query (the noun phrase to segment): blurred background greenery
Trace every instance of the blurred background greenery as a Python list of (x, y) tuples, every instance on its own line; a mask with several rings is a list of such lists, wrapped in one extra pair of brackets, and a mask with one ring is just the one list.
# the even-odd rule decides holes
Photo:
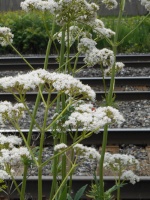
[[(0, 26), (5, 26), (11, 28), (13, 35), (14, 33), (14, 38), (13, 45), (23, 54), (45, 54), (48, 38), (48, 33), (49, 35), (48, 29), (51, 30), (52, 22), (52, 18), (47, 12), (44, 16), (38, 12), (30, 13), (26, 13), (20, 10), (18, 11), (0, 12)], [(150, 17), (148, 17), (132, 34), (127, 37), (124, 41), (118, 48), (118, 53), (150, 53)], [(122, 22), (120, 29), (119, 36), (119, 41), (139, 23), (145, 16), (129, 16), (131, 17), (124, 16)], [(116, 21), (116, 16), (107, 16), (99, 18), (104, 22), (106, 27), (111, 29), (115, 31)], [(14, 54), (13, 50), (8, 46), (6, 47), (0, 47), (0, 54)], [(98, 47), (101, 48), (105, 47), (107, 48), (111, 48), (105, 39), (98, 42)], [(53, 44), (52, 53), (56, 53), (55, 49)], [(75, 46), (71, 49), (73, 54), (76, 48)], [(58, 31), (58, 27), (56, 27), (54, 31)], [(55, 44), (59, 47), (58, 43)]]

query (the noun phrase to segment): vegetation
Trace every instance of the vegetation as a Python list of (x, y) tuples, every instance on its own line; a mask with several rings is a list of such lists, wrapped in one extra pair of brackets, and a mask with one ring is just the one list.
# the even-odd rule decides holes
[[(40, 12), (32, 13), (26, 13), (22, 11), (17, 11), (13, 12), (0, 13), (0, 26), (5, 26), (11, 28), (12, 32), (14, 35), (13, 45), (23, 54), (45, 54), (47, 44), (48, 40), (49, 30), (51, 30), (52, 22), (51, 16), (49, 14), (41, 15)], [(150, 17), (148, 17), (134, 32), (124, 39), (122, 45), (118, 46), (118, 53), (146, 53), (150, 52)], [(131, 31), (132, 31), (141, 20), (143, 18), (140, 16), (133, 17), (124, 17), (121, 24), (119, 34), (119, 41)], [(106, 17), (101, 19), (107, 28), (110, 28), (111, 30), (115, 30), (117, 19), (116, 17)], [(14, 53), (12, 49), (8, 46), (6, 47), (0, 47), (0, 54), (10, 54)], [(105, 39), (102, 39), (98, 44), (98, 48), (111, 48)], [(73, 53), (75, 50), (75, 46), (72, 49)], [(53, 53), (56, 53), (54, 49), (53, 47)], [(54, 30), (57, 31), (57, 26)], [(58, 42), (56, 45), (59, 46)], [(45, 29), (47, 30), (45, 33)]]

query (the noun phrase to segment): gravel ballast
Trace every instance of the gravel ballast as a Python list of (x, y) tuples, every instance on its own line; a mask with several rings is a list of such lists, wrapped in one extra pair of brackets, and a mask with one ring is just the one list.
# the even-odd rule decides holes
[[(135, 100), (131, 101), (116, 101), (116, 106), (123, 115), (125, 119), (125, 122), (119, 126), (113, 125), (112, 124), (111, 128), (150, 128), (150, 100)], [(129, 144), (129, 145), (122, 144), (119, 148), (119, 153), (124, 154), (130, 154), (135, 156), (139, 161), (141, 166), (140, 170), (136, 172), (137, 175), (144, 176), (150, 176), (150, 162), (146, 148), (146, 146)], [(150, 77), (150, 71), (149, 66), (141, 68), (125, 67), (121, 72), (117, 74), (117, 77), (136, 77), (141, 76)], [(93, 161), (85, 160), (75, 171), (75, 175), (82, 176), (88, 175), (93, 175), (93, 173), (97, 167), (97, 163)], [(76, 77), (101, 77), (102, 75), (101, 70), (97, 68), (87, 68), (83, 69), (76, 74)], [(44, 161), (53, 155), (53, 146), (45, 146), (43, 152), (43, 161)], [(44, 107), (42, 103), (38, 109), (37, 116), (37, 123), (42, 125), (43, 121), (44, 111)], [(30, 125), (30, 119), (27, 113), (25, 118), (20, 120), (20, 125), (21, 129), (28, 129)], [(14, 76), (18, 74), (18, 73), (23, 74), (28, 71), (15, 71), (3, 71), (0, 75), (0, 77), (9, 76)], [(43, 175), (46, 176), (51, 175), (52, 164), (51, 162), (43, 168)], [(31, 163), (29, 170), (29, 176), (37, 176), (38, 172), (37, 168)], [(51, 124), (52, 117), (55, 112), (55, 106), (49, 110), (47, 124)], [(1, 129), (15, 129), (9, 124), (5, 125), (1, 125)], [(34, 105), (33, 102), (27, 102), (28, 106), (30, 110), (33, 110)], [(135, 89), (131, 87), (125, 86), (125, 91), (131, 91)], [(102, 102), (96, 102), (98, 106), (102, 104)], [(95, 147), (98, 149), (100, 147)]]

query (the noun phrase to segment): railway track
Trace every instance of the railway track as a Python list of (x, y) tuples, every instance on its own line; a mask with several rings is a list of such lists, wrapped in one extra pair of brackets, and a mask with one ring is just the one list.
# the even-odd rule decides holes
[[(143, 55), (139, 54), (141, 55), (118, 55), (117, 57), (117, 61), (121, 62), (125, 62), (124, 63), (126, 67), (130, 66), (131, 67), (142, 68), (146, 66), (146, 67), (150, 65), (150, 56), (149, 54)], [(4, 57), (0, 57), (0, 70), (29, 70), (29, 66), (19, 57), (13, 57), (15, 56), (10, 57), (6, 57), (2, 56)], [(39, 68), (43, 68), (44, 60), (44, 56), (40, 55), (38, 56), (25, 56), (25, 58), (35, 69)], [(54, 69), (54, 70), (58, 68), (57, 56), (49, 56), (48, 69)], [(79, 68), (83, 66), (83, 62), (84, 56), (80, 56), (78, 62), (77, 68)], [(71, 64), (75, 63), (74, 62), (74, 60), (72, 56), (71, 59), (72, 57)], [(97, 65), (94, 67), (98, 67)]]
[[(116, 100), (121, 101), (142, 100), (140, 99), (150, 100), (150, 77), (142, 77), (116, 77), (116, 87), (115, 92), (116, 96)], [(113, 128), (109, 129), (108, 134), (108, 146), (114, 146), (124, 144), (129, 144), (142, 145), (147, 147), (149, 155), (150, 147), (150, 127), (148, 128)], [(123, 188), (122, 188), (121, 192), (122, 200), (129, 200), (133, 199), (135, 200), (150, 199), (150, 192), (149, 188), (150, 182), (150, 176), (140, 176), (141, 181), (133, 186), (129, 184)], [(135, 68), (141, 68), (150, 66), (150, 55), (117, 55), (117, 61), (123, 61), (127, 67), (128, 66)], [(2, 72), (6, 70), (17, 70), (29, 70), (29, 67), (20, 58), (16, 57), (0, 57), (0, 71)], [(102, 85), (102, 78), (94, 77), (89, 77), (83, 78), (78, 78), (85, 84), (87, 84), (96, 89), (96, 97), (97, 101), (102, 100), (105, 94), (102, 88), (97, 88), (98, 85)], [(37, 177), (29, 177), (27, 187), (27, 191), (28, 199), (37, 199)], [(74, 179), (73, 184), (74, 193), (82, 186), (86, 184), (90, 184), (94, 177), (80, 176), (76, 176), (72, 178)], [(102, 129), (99, 134), (93, 134), (91, 138), (83, 140), (83, 144), (100, 146), (102, 139)], [(48, 198), (49, 192), (49, 188), (52, 180), (52, 176), (43, 176), (43, 200)], [(32, 57), (25, 57), (33, 67), (38, 68), (43, 67), (44, 60), (44, 56)], [(0, 92), (0, 100), (4, 100), (15, 101), (13, 97), (10, 93), (4, 92)], [(56, 55), (49, 58), (49, 69), (56, 69), (58, 66), (56, 59)], [(114, 177), (106, 176), (104, 180), (106, 188), (111, 187), (114, 183)], [(27, 101), (34, 101), (38, 92), (28, 92), (26, 97)], [(1, 132), (7, 134), (18, 134), (18, 132), (13, 130), (8, 129), (2, 130), (1, 128)], [(53, 145), (49, 137), (50, 131), (46, 133), (46, 145)], [(80, 57), (79, 60), (78, 67), (81, 67), (83, 64), (83, 57)], [(133, 91), (123, 90), (124, 86), (133, 87)], [(15, 192), (11, 196), (12, 200), (18, 199)], [(106, 86), (110, 84), (110, 78), (105, 78)], [(27, 135), (29, 129), (23, 129), (22, 132)], [(21, 181), (21, 177), (17, 176), (16, 180), (19, 184)], [(34, 130), (32, 135), (37, 135), (39, 131)], [(39, 144), (38, 139), (33, 143), (37, 145)], [(44, 97), (47, 98), (47, 93), (44, 91)], [(56, 97), (56, 93), (52, 94), (52, 98)], [(83, 200), (87, 199), (86, 197), (82, 197)], [(0, 200), (4, 199), (0, 195)], [(67, 142), (71, 141), (69, 138)], [(6, 180), (9, 182), (11, 180)]]
[[(116, 77), (115, 81), (116, 83), (115, 90), (116, 100), (129, 100), (146, 99), (150, 100), (150, 77)], [(87, 84), (94, 88), (96, 93), (96, 98), (98, 101), (103, 99), (105, 95), (105, 93), (103, 90), (103, 79), (101, 78), (96, 77), (90, 78), (92, 77), (87, 77), (85, 78), (79, 78), (83, 84)], [(0, 99), (4, 101), (4, 100), (15, 101), (15, 100), (12, 94), (7, 92), (1, 92), (0, 95)], [(38, 92), (27, 92), (26, 97), (27, 101), (33, 101), (36, 99), (37, 93)], [(109, 76), (108, 79), (106, 76), (105, 80), (106, 84), (106, 87), (109, 86), (110, 80)], [(56, 97), (57, 93), (53, 93), (51, 97), (53, 99)], [(47, 95), (47, 92), (43, 92), (43, 95), (46, 99)], [(130, 87), (132, 87), (132, 91), (128, 91), (129, 86)]]

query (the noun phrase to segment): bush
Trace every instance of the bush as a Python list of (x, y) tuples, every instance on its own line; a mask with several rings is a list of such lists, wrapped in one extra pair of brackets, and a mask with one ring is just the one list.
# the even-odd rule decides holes
[[(9, 27), (14, 35), (14, 39), (13, 44), (22, 54), (45, 54), (48, 38), (49, 40), (49, 34), (48, 29), (51, 29), (52, 22), (51, 17), (48, 13), (43, 16), (42, 14), (38, 12), (30, 13), (26, 13), (22, 11), (15, 11), (17, 12), (12, 12), (0, 13), (0, 26), (5, 26)], [(118, 53), (134, 53), (132, 52), (141, 53), (145, 53), (150, 52), (150, 16), (140, 25), (138, 29), (128, 36), (118, 48)], [(141, 19), (142, 18), (137, 16), (135, 17), (124, 17), (120, 30), (119, 37), (119, 41), (130, 31), (136, 26)], [(116, 17), (106, 17), (101, 19), (107, 28), (115, 30), (116, 22)], [(9, 54), (14, 53), (8, 45), (7, 47), (0, 47), (0, 54)], [(108, 42), (104, 39), (97, 43), (100, 49), (104, 47), (109, 48)], [(56, 53), (55, 48), (51, 48), (54, 49), (52, 53)], [(72, 50), (73, 52), (75, 48), (73, 46)]]
[[(149, 44), (150, 38), (150, 17), (149, 17), (134, 31), (127, 37), (124, 39), (123, 43), (119, 46), (118, 47), (118, 53), (146, 53), (150, 52), (150, 42)], [(138, 16), (134, 16), (136, 17), (124, 17), (122, 21), (122, 24), (120, 28), (119, 37), (119, 41), (121, 41), (130, 31), (134, 29), (137, 25), (144, 17)], [(109, 29), (115, 30), (116, 24), (116, 18), (114, 17), (106, 17), (108, 18), (103, 18), (103, 20), (105, 24), (105, 26), (111, 28)]]

